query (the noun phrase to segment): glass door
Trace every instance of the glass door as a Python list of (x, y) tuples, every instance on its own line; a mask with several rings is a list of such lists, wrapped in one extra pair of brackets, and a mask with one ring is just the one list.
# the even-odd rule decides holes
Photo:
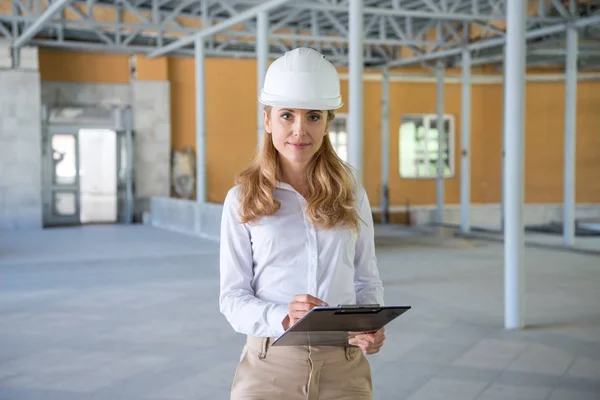
[(80, 166), (79, 147), (79, 140), (77, 132), (69, 129), (50, 130), (47, 137), (45, 150), (47, 155), (44, 159), (47, 164), (45, 170), (49, 172), (45, 177), (47, 181), (45, 186), (44, 201), (45, 211), (44, 215), (45, 225), (51, 226), (72, 225), (80, 223), (80, 179), (79, 170)]
[(55, 107), (44, 106), (43, 137), (43, 214), (44, 226), (63, 226), (98, 223), (134, 223), (135, 194), (134, 173), (134, 151), (131, 108), (127, 107), (107, 110), (99, 108)]

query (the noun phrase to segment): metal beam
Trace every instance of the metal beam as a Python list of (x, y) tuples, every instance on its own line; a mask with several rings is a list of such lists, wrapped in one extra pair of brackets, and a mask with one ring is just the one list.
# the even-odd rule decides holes
[(390, 140), (389, 125), (389, 70), (384, 65), (382, 73), (382, 77), (381, 88), (382, 92), (381, 123), (381, 142), (382, 140), (381, 152), (381, 216), (380, 220), (382, 224), (388, 223), (389, 199), (389, 165), (390, 151), (389, 144)]
[[(264, 11), (257, 14), (257, 34), (256, 41), (257, 63), (257, 92), (259, 96), (263, 85), (268, 65), (268, 51), (269, 47), (268, 36), (268, 29), (269, 21), (267, 12)], [(262, 145), (262, 141), (264, 134), (264, 120), (263, 111), (264, 107), (257, 101), (258, 108), (257, 111), (257, 141), (259, 149)]]
[(471, 106), (471, 55), (469, 49), (463, 49), (462, 58), (462, 80), (461, 103), (461, 166), (460, 189), (461, 211), (461, 231), (467, 234), (470, 230), (470, 183), (471, 179), (470, 166), (470, 140)]
[(578, 34), (577, 28), (571, 25), (567, 30), (567, 41), (566, 74), (565, 121), (564, 152), (564, 164), (563, 233), (564, 242), (565, 246), (573, 246), (575, 239), (575, 213), (576, 181), (576, 128), (577, 106)]
[(557, 0), (551, 0), (551, 1), (555, 8), (565, 19), (569, 19), (572, 18), (572, 17), (568, 10)]
[[(461, 47), (445, 50), (433, 53), (429, 53), (414, 57), (392, 61), (388, 63), (388, 67), (396, 67), (414, 64), (426, 61), (434, 60), (442, 58), (460, 55), (463, 50), (462, 46)], [(525, 39), (531, 39), (563, 32), (568, 28), (565, 24), (558, 24), (532, 30), (525, 33)], [(506, 36), (498, 38), (477, 42), (468, 46), (468, 49), (472, 51), (501, 46), (506, 42), (507, 38)], [(592, 17), (580, 18), (573, 23), (577, 28), (581, 28), (596, 24), (600, 24), (600, 15), (596, 15)]]
[(203, 29), (196, 34), (178, 40), (168, 45), (147, 54), (147, 58), (154, 58), (168, 53), (181, 48), (195, 42), (196, 38), (203, 38), (212, 35), (225, 29), (234, 26), (255, 16), (259, 13), (265, 11), (278, 7), (289, 1), (290, 0), (270, 0), (260, 5), (240, 13), (233, 17), (219, 23), (207, 29)]
[(206, 118), (205, 95), (205, 58), (204, 37), (197, 37), (195, 40), (195, 88), (196, 110), (195, 116), (196, 120), (196, 203), (205, 203), (207, 199), (206, 170)]
[(364, 137), (363, 128), (363, 36), (362, 32), (363, 26), (362, 0), (349, 0), (349, 71), (350, 75), (349, 86), (349, 138), (348, 142), (349, 152), (349, 163), (355, 170), (356, 178), (359, 184), (362, 184), (363, 166), (363, 139)]
[[(411, 17), (433, 19), (439, 19), (447, 21), (454, 20), (460, 20), (471, 21), (475, 20), (490, 21), (503, 21), (505, 16), (498, 16), (479, 14), (459, 13), (435, 11), (431, 11), (422, 9), (406, 9), (396, 8), (374, 7), (363, 7), (363, 15), (381, 15), (386, 16)], [(311, 9), (343, 13), (348, 13), (347, 7), (338, 5), (318, 4), (302, 1), (297, 1), (290, 4), (291, 7), (305, 9)]]
[(436, 193), (436, 202), (437, 206), (436, 211), (436, 224), (443, 224), (444, 198), (444, 164), (443, 162), (445, 138), (444, 105), (444, 67), (441, 61), (439, 61), (436, 67), (437, 87), (436, 105), (438, 138), (437, 143), (438, 147), (437, 156)]
[[(192, 28), (188, 28), (177, 26), (167, 28), (150, 24), (142, 24), (107, 21), (100, 21), (90, 20), (84, 15), (83, 19), (73, 20), (65, 20), (65, 29), (85, 29), (94, 32), (95, 35), (101, 36), (102, 40), (110, 44), (111, 42), (103, 32), (111, 33), (107, 28), (114, 30), (132, 30), (136, 32), (149, 31), (162, 29), (164, 38), (178, 39), (182, 37), (176, 34), (192, 35), (197, 31)], [(337, 43), (344, 44), (349, 42), (348, 37), (322, 34), (318, 35), (313, 34), (309, 35), (288, 33), (272, 33), (268, 36), (275, 45), (280, 40), (295, 40), (305, 43), (309, 42), (324, 43)], [(442, 44), (437, 41), (429, 41), (416, 38), (405, 40), (399, 40), (395, 38), (386, 38), (382, 40), (378, 38), (370, 37), (364, 37), (364, 44), (369, 45), (396, 46), (439, 46)], [(251, 39), (255, 38), (256, 33), (244, 30), (237, 31), (226, 31), (219, 33), (219, 35), (237, 38), (247, 38)], [(13, 22), (25, 22), (34, 21), (33, 17), (14, 17), (10, 15), (0, 15), (0, 21)], [(60, 28), (58, 24), (51, 22), (46, 27)]]
[(526, 17), (526, 3), (521, 0), (508, 0), (507, 9), (506, 81), (504, 124), (506, 143), (506, 152), (504, 165), (505, 179), (504, 201), (505, 213), (505, 245), (504, 249), (505, 271), (505, 329), (518, 329), (524, 327), (524, 280), (525, 276), (524, 263), (524, 169), (525, 103), (524, 99), (525, 95)]
[(28, 43), (44, 26), (51, 18), (62, 10), (66, 6), (74, 0), (56, 0), (47, 8), (44, 11), (23, 33), (22, 35), (17, 38), (14, 42), (13, 47), (18, 50)]

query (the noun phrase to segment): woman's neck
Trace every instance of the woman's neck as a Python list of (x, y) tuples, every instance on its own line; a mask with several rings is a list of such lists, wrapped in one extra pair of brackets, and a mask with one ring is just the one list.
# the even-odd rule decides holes
[(290, 185), (303, 196), (307, 196), (308, 188), (306, 170), (305, 166), (289, 163), (281, 163), (281, 181)]

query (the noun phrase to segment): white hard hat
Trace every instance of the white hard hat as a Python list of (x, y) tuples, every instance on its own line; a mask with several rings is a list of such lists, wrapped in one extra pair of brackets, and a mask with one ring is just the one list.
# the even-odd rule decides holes
[(270, 106), (319, 110), (332, 110), (340, 108), (343, 104), (341, 98), (339, 77), (335, 68), (323, 55), (310, 48), (301, 47), (287, 52), (271, 64), (267, 71), (259, 100), (262, 104)]

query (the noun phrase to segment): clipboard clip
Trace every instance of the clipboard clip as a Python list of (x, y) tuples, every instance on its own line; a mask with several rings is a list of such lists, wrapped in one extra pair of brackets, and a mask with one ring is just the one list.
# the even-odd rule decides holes
[(334, 315), (347, 314), (345, 315), (352, 314), (369, 314), (381, 312), (381, 308), (379, 304), (356, 304), (354, 305), (339, 305), (337, 310), (335, 311)]
[(380, 307), (380, 304), (376, 304), (378, 303), (374, 304), (361, 304), (345, 305), (341, 305), (343, 304), (338, 305), (338, 308), (345, 309), (354, 309), (371, 308)]

